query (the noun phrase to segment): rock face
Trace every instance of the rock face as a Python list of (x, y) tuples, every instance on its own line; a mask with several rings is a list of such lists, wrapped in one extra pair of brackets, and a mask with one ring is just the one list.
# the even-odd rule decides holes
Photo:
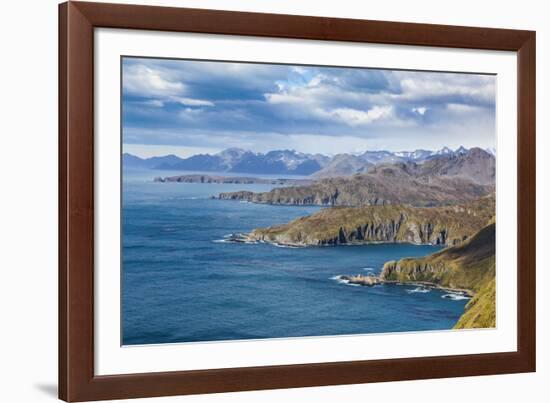
[(405, 242), (418, 244), (455, 245), (465, 240), (484, 226), (495, 215), (495, 201), (492, 195), (468, 204), (448, 207), (418, 208), (403, 205), (369, 206), (349, 208), (329, 208), (307, 217), (303, 217), (282, 225), (256, 229), (247, 236), (253, 240), (294, 246), (360, 244), (378, 242)]
[(233, 193), (221, 193), (218, 197), (222, 199), (239, 199), (257, 203), (295, 205), (350, 206), (401, 204), (409, 204), (415, 206), (437, 206), (468, 202), (479, 198), (490, 193), (495, 189), (493, 185), (475, 183), (471, 179), (455, 176), (419, 175), (419, 168), (413, 163), (372, 167), (367, 173), (359, 174), (345, 178), (331, 178), (319, 180), (312, 184), (304, 186), (293, 186), (282, 188), (276, 188), (268, 192), (248, 194), (239, 192)]
[[(405, 258), (398, 261), (390, 261), (385, 264), (381, 274), (382, 279), (387, 280), (420, 282), (425, 281), (452, 288), (460, 288), (474, 290), (478, 290), (480, 286), (479, 281), (494, 268), (495, 234), (495, 224), (493, 223), (484, 227), (465, 242), (424, 258)], [(488, 264), (482, 271), (479, 265), (489, 259), (493, 261), (493, 264)]]
[(338, 154), (323, 168), (314, 173), (311, 177), (318, 178), (338, 177), (345, 176), (350, 176), (357, 173), (366, 172), (369, 167), (374, 165), (356, 156), (348, 154)]
[(238, 192), (229, 192), (220, 194), (217, 198), (224, 200), (242, 200), (247, 201), (253, 197), (254, 193), (255, 192), (247, 191), (240, 191)]
[(407, 258), (396, 261), (390, 261), (385, 264), (380, 277), (382, 281), (411, 282), (428, 282), (444, 287), (468, 290), (474, 294), (474, 298), (467, 304), (465, 313), (456, 324), (454, 328), (487, 328), (494, 327), (496, 322), (495, 297), (495, 225), (494, 220), (461, 244), (447, 248), (442, 251), (423, 258)]

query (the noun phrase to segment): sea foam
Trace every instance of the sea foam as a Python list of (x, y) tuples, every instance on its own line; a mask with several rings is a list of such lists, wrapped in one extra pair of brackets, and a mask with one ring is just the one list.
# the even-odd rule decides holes
[(340, 284), (356, 287), (360, 287), (362, 285), (358, 284), (350, 283), (349, 280), (341, 278), (343, 277), (339, 275), (331, 277), (330, 276), (330, 280), (332, 280), (336, 281)]
[(440, 298), (450, 299), (456, 301), (472, 299), (470, 297), (463, 294), (457, 293), (448, 293), (450, 294), (445, 294)]
[(406, 292), (410, 294), (415, 293), (429, 293), (431, 290), (429, 288), (423, 287), (417, 287), (413, 289), (406, 290)]

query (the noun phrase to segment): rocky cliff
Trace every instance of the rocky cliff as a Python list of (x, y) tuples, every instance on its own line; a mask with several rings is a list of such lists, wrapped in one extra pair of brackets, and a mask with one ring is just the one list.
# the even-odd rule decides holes
[(401, 205), (370, 206), (341, 208), (328, 208), (310, 216), (300, 218), (283, 225), (257, 229), (246, 236), (253, 240), (294, 246), (357, 244), (376, 242), (406, 242), (418, 244), (455, 245), (465, 240), (484, 226), (494, 215), (495, 201), (492, 195), (467, 204), (447, 207), (420, 208)]

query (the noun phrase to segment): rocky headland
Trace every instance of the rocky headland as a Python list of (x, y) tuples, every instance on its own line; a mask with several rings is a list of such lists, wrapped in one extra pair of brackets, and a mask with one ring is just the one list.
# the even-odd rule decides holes
[(458, 244), (466, 240), (482, 228), (494, 216), (495, 202), (494, 196), (491, 195), (467, 204), (443, 207), (424, 208), (401, 205), (394, 205), (330, 208), (322, 210), (310, 216), (302, 217), (285, 224), (264, 228), (259, 228), (246, 235), (249, 240), (292, 246), (352, 245), (374, 243), (398, 243), (429, 244), (445, 246)]
[(467, 240), (459, 245), (449, 247), (431, 255), (420, 258), (406, 258), (395, 261), (390, 261), (385, 264), (379, 276), (371, 275), (340, 275), (335, 278), (348, 284), (354, 284), (368, 287), (381, 284), (408, 284), (440, 289), (472, 297), (465, 307), (465, 311), (454, 326), (455, 329), (476, 328), (493, 328), (496, 324), (495, 242), (495, 224), (493, 219), (489, 223)]
[(459, 245), (453, 246), (431, 255), (421, 258), (407, 258), (396, 261), (387, 262), (384, 266), (380, 276), (380, 282), (421, 283), (433, 284), (440, 287), (467, 291), (473, 297), (466, 306), (465, 311), (454, 328), (490, 328), (496, 325), (495, 288), (495, 223), (493, 218), (489, 224), (485, 226), (470, 238)]

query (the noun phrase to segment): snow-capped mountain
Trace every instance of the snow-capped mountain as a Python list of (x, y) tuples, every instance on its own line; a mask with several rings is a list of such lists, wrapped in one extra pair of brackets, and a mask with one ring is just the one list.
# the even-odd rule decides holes
[(286, 174), (309, 175), (317, 171), (322, 168), (321, 164), (311, 155), (298, 152), (291, 150), (274, 150), (265, 154), (259, 153), (255, 154), (250, 152), (246, 153), (231, 166), (227, 171), (234, 172), (245, 173), (268, 174)]
[(446, 155), (454, 153), (451, 149), (445, 146), (441, 149), (437, 150), (433, 152), (433, 155)]
[(461, 146), (456, 150), (453, 152), (456, 154), (460, 154), (458, 155), (466, 154), (468, 151), (469, 150), (462, 146)]
[[(320, 154), (315, 155), (298, 152), (294, 150), (273, 150), (266, 153), (258, 153), (238, 148), (229, 148), (216, 154), (198, 154), (184, 159), (173, 155), (144, 159), (128, 154), (123, 155), (124, 168), (131, 167), (191, 171), (220, 172), (285, 175), (310, 175), (318, 172), (318, 177), (326, 177), (332, 175), (344, 176), (366, 171), (369, 167), (375, 165), (413, 162), (419, 164), (436, 158), (466, 155), (470, 150), (462, 146), (453, 151), (448, 146), (435, 151), (420, 149), (412, 151), (406, 151), (392, 152), (384, 150), (371, 150), (356, 154), (340, 154), (333, 157)], [(494, 157), (494, 149), (484, 151)]]
[(248, 153), (252, 154), (251, 152), (243, 149), (237, 148), (229, 148), (222, 151), (215, 155), (220, 157), (228, 167), (231, 167), (245, 155)]
[(454, 151), (448, 147), (444, 147), (438, 150), (434, 151), (423, 149), (419, 149), (412, 151), (400, 151), (396, 152), (384, 151), (367, 151), (359, 155), (363, 160), (372, 164), (406, 162), (414, 161), (413, 162), (421, 163), (430, 158), (445, 155), (464, 154), (469, 150), (462, 146)]

